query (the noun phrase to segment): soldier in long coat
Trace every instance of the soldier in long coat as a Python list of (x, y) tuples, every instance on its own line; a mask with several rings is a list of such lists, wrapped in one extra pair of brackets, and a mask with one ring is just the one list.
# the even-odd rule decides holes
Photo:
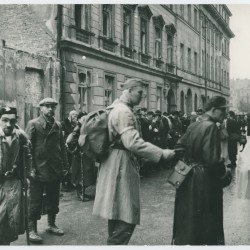
[(59, 211), (59, 205), (60, 183), (63, 177), (67, 174), (69, 167), (67, 157), (67, 153), (64, 141), (61, 124), (54, 119), (54, 113), (57, 103), (57, 101), (51, 98), (45, 98), (39, 103), (41, 111), (41, 115), (39, 117), (29, 121), (26, 130), (28, 137), (32, 144), (32, 154), (33, 158), (32, 171), (32, 177), (30, 181), (30, 195), (29, 216), (30, 240), (33, 242), (41, 243), (43, 239), (37, 234), (37, 222), (41, 217), (42, 199), (44, 190), (45, 188), (47, 200), (46, 208), (48, 216), (48, 226), (47, 231), (56, 235), (64, 235), (63, 231), (55, 225), (56, 215)]
[(138, 124), (135, 116), (132, 110), (134, 106), (139, 104), (141, 100), (143, 92), (143, 82), (137, 79), (129, 79), (123, 85), (124, 90), (122, 96), (111, 105), (112, 110), (109, 115), (108, 127), (111, 142), (115, 140), (115, 144), (101, 163), (99, 174), (97, 181), (96, 197), (94, 203), (93, 214), (98, 215), (108, 220), (108, 230), (109, 236), (107, 242), (108, 245), (123, 245), (128, 244), (136, 225), (140, 224), (140, 201), (139, 188), (140, 182), (138, 156), (156, 163), (163, 159), (168, 159), (174, 156), (173, 150), (163, 150), (142, 139), (138, 131)]
[[(13, 108), (6, 107), (0, 110), (0, 245), (9, 245), (13, 241), (17, 240), (18, 235), (25, 233), (24, 220), (24, 198), (22, 192), (22, 186), (24, 183), (24, 168), (22, 160), (23, 152), (23, 146), (28, 147), (28, 141), (22, 130), (15, 128), (17, 111)], [(31, 159), (28, 154), (28, 150), (25, 150), (26, 154), (25, 156), (27, 160)], [(29, 166), (27, 163), (27, 172), (29, 172)]]
[(200, 121), (191, 124), (184, 135), (177, 143), (176, 150), (185, 150), (185, 159), (191, 163), (195, 163), (196, 165), (176, 192), (174, 218), (173, 237), (172, 244), (177, 245), (224, 245), (223, 216), (223, 181), (230, 173), (220, 158), (221, 154), (221, 149), (220, 132), (215, 122), (222, 122), (226, 115), (226, 101), (224, 97), (216, 96), (209, 100), (207, 104), (206, 113), (200, 117)]

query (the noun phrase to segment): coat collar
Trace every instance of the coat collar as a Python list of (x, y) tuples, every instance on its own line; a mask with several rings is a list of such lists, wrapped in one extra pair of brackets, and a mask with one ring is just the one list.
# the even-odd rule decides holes
[[(45, 129), (46, 129), (47, 121), (43, 115), (40, 115), (38, 119), (39, 122), (41, 126)], [(55, 123), (55, 119), (54, 121), (53, 128), (55, 125), (58, 126), (56, 122)]]
[(211, 121), (215, 123), (217, 122), (210, 116), (206, 113), (202, 115), (201, 114), (200, 120), (203, 121)]

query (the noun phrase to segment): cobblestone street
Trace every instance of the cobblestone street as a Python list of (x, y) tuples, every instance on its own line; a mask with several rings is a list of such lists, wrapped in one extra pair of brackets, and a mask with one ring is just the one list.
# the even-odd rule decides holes
[[(130, 241), (130, 245), (170, 245), (171, 242), (175, 191), (170, 184), (167, 183), (167, 177), (171, 170), (160, 170), (162, 171), (152, 173), (150, 177), (141, 178), (141, 206), (142, 210), (141, 217), (141, 225), (136, 227), (135, 231)], [(93, 201), (83, 203), (78, 200), (74, 191), (69, 193), (64, 193), (61, 199), (60, 210), (57, 221), (58, 226), (62, 227), (65, 231), (65, 235), (61, 237), (53, 236), (46, 233), (46, 216), (42, 217), (38, 224), (39, 233), (44, 237), (44, 245), (105, 245), (107, 236), (107, 223), (105, 220), (92, 216)], [(249, 212), (250, 204), (250, 200), (240, 200), (235, 197), (235, 180), (228, 188), (224, 189), (224, 226), (226, 242), (227, 245), (250, 245), (250, 239), (249, 230), (250, 226), (250, 216)], [(21, 235), (18, 240), (11, 245), (26, 245), (25, 235)]]

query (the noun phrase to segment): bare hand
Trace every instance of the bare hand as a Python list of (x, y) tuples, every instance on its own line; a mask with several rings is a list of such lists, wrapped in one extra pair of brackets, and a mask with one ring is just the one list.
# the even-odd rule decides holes
[(164, 149), (163, 152), (162, 157), (164, 160), (168, 160), (172, 159), (175, 155), (176, 154), (174, 150), (166, 149)]

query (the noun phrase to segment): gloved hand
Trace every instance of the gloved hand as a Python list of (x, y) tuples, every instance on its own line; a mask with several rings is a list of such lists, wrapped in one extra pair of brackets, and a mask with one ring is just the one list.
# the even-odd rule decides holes
[(162, 158), (165, 160), (171, 160), (175, 155), (175, 151), (173, 150), (168, 149), (164, 149), (163, 151)]

